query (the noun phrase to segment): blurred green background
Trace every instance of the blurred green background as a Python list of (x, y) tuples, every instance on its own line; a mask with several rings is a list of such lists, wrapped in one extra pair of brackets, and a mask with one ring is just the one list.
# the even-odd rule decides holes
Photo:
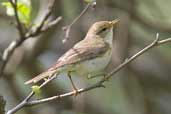
[[(59, 16), (63, 16), (63, 20), (52, 29), (49, 30), (38, 37), (26, 40), (23, 45), (18, 48), (17, 49), (12, 57), (5, 70), (5, 76), (0, 79), (0, 95), (2, 95), (7, 102), (6, 111), (12, 108), (17, 104), (31, 91), (30, 86), (23, 85), (25, 81), (45, 70), (53, 64), (59, 57), (76, 43), (84, 38), (85, 35), (90, 26), (95, 22), (101, 20), (112, 20), (118, 18), (121, 20), (115, 32), (114, 41), (114, 49), (112, 61), (109, 70), (113, 69), (127, 58), (134, 54), (144, 47), (152, 42), (155, 38), (156, 33), (160, 34), (159, 38), (164, 39), (171, 36), (171, 18), (170, 14), (171, 10), (170, 6), (171, 2), (170, 0), (97, 0), (97, 5), (95, 9), (91, 8), (82, 16), (78, 22), (74, 24), (71, 30), (69, 40), (63, 44), (62, 41), (65, 37), (65, 33), (61, 28), (66, 25), (70, 24), (80, 13), (87, 4), (82, 0), (56, 0), (52, 15), (52, 19)], [(171, 44), (166, 44), (153, 49), (135, 60), (125, 68), (118, 73), (105, 84), (106, 88), (95, 89), (77, 96), (78, 97), (72, 97), (36, 106), (24, 108), (16, 114), (170, 114), (171, 112), (171, 62)], [(0, 52), (3, 53), (3, 51), (13, 40), (18, 38), (18, 34), (14, 24), (15, 20), (12, 18), (6, 15), (5, 7), (0, 4)], [(71, 87), (67, 77), (64, 76), (51, 82), (43, 91), (42, 97), (46, 97), (71, 91)], [(33, 23), (39, 22), (47, 8), (48, 0), (32, 0), (32, 11), (31, 15)], [(94, 83), (100, 78), (88, 80), (84, 77), (73, 76), (74, 81), (79, 89), (88, 85)], [(6, 0), (0, 0), (1, 2)]]

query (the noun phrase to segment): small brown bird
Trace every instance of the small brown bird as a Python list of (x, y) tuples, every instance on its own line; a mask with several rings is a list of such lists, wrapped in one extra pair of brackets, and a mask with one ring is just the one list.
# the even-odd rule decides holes
[(86, 76), (90, 76), (103, 75), (104, 71), (110, 60), (112, 55), (113, 43), (113, 29), (117, 24), (119, 20), (117, 18), (116, 20), (110, 21), (100, 21), (93, 24), (89, 30), (85, 38), (81, 41), (76, 44), (70, 49), (62, 56), (58, 59), (56, 63), (46, 71), (40, 74), (32, 79), (25, 82), (25, 84), (35, 83), (45, 78), (50, 77), (56, 75), (56, 76), (62, 73), (67, 73), (72, 85), (73, 89), (77, 92), (77, 90), (72, 80), (71, 75), (74, 75), (75, 72), (77, 75)]

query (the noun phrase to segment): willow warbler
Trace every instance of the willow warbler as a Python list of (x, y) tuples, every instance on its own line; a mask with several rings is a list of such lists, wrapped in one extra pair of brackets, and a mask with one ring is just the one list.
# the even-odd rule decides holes
[(112, 55), (113, 43), (113, 29), (117, 24), (119, 20), (117, 18), (116, 20), (110, 21), (100, 21), (93, 24), (88, 31), (84, 39), (77, 43), (62, 56), (60, 57), (54, 65), (44, 72), (40, 74), (32, 79), (25, 82), (25, 84), (35, 83), (45, 78), (50, 77), (55, 75), (57, 76), (61, 73), (67, 73), (70, 80), (73, 88), (75, 91), (77, 90), (71, 78), (71, 76), (75, 73), (82, 76), (86, 76), (91, 75), (89, 76), (101, 75), (103, 74), (106, 67), (109, 63)]

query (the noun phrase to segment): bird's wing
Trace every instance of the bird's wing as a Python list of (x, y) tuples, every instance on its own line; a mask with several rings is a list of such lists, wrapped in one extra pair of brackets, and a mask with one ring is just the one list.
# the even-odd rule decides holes
[(30, 80), (25, 83), (26, 84), (32, 83), (33, 82), (35, 83), (45, 78), (46, 77), (53, 75), (56, 73), (58, 68), (63, 66), (72, 64), (79, 63), (86, 60), (92, 59), (101, 55), (107, 51), (108, 47), (109, 47), (107, 43), (106, 43), (100, 38), (98, 38), (98, 40), (95, 38), (90, 39), (89, 37), (89, 39), (85, 39), (76, 44), (74, 47), (67, 51), (64, 55), (60, 57), (56, 63), (46, 71), (42, 73)]
[[(62, 56), (58, 59), (57, 63), (50, 68), (49, 70), (55, 70), (62, 66), (70, 64), (75, 64), (75, 63), (87, 60), (92, 59), (103, 54), (103, 53), (107, 51), (108, 47), (108, 46), (104, 41), (100, 40), (88, 39), (86, 39), (78, 43), (72, 48), (68, 51)], [(88, 46), (87, 44), (88, 42)], [(93, 41), (90, 41), (91, 40)]]

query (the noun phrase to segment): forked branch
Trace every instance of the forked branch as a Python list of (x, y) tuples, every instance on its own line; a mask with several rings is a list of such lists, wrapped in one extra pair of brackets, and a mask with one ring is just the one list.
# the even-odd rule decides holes
[(38, 26), (36, 27), (31, 27), (31, 29), (27, 31), (29, 32), (24, 33), (23, 30), (21, 22), (18, 16), (17, 7), (17, 0), (9, 0), (10, 4), (11, 3), (14, 10), (15, 17), (17, 24), (17, 28), (19, 32), (19, 38), (11, 42), (9, 45), (4, 51), (2, 55), (2, 63), (0, 67), (0, 77), (4, 76), (3, 75), (4, 70), (7, 64), (17, 47), (19, 47), (26, 39), (40, 35), (41, 33), (49, 29), (58, 23), (62, 18), (63, 17), (59, 17), (52, 21), (47, 23), (46, 25), (45, 23), (50, 16), (52, 12), (52, 10), (55, 0), (52, 0), (49, 2), (48, 9), (45, 13), (45, 14), (42, 20)]

